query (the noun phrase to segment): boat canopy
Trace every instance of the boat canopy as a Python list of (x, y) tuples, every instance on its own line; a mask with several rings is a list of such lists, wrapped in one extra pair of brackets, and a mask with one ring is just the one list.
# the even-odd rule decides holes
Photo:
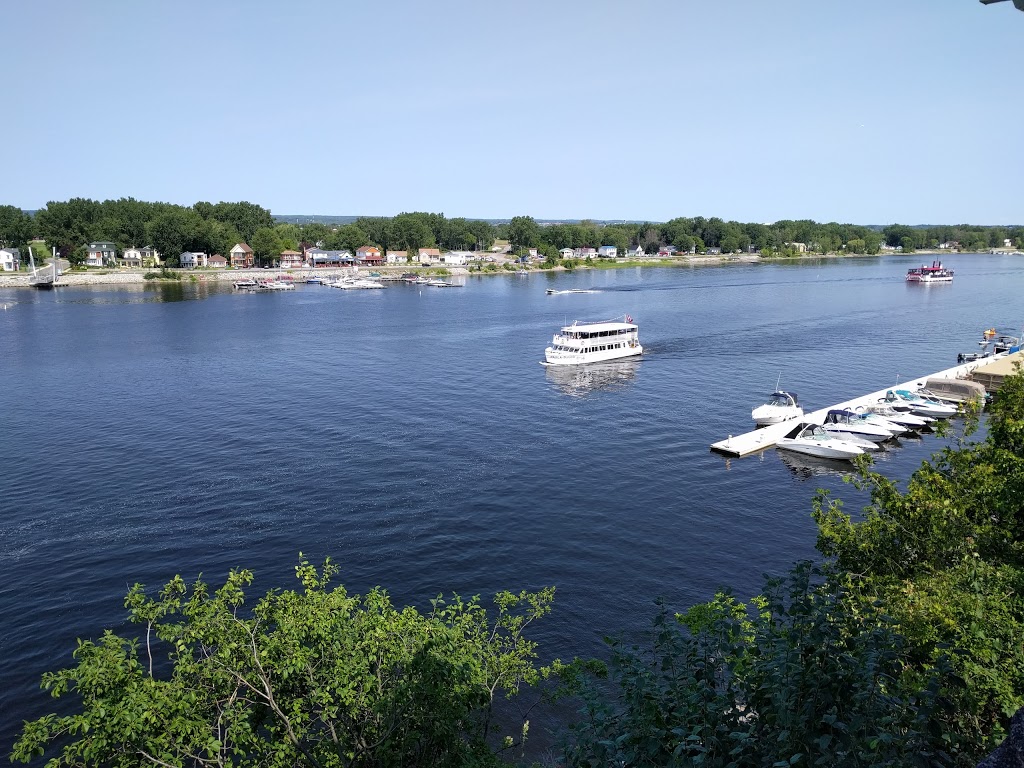
[(578, 335), (583, 338), (593, 337), (598, 334), (611, 332), (618, 333), (629, 331), (637, 330), (638, 326), (632, 323), (616, 322), (592, 323), (576, 323), (562, 328), (562, 333), (566, 335)]
[(791, 402), (795, 405), (798, 404), (798, 396), (796, 393), (779, 390), (772, 393), (771, 398), (774, 399), (783, 399)]
[(862, 418), (861, 415), (846, 409), (833, 409), (828, 411), (826, 418), (827, 423), (845, 422), (853, 419)]

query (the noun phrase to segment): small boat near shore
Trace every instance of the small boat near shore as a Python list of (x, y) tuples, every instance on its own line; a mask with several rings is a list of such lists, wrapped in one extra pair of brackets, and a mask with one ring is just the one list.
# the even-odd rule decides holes
[(642, 355), (643, 349), (638, 338), (638, 327), (629, 315), (624, 315), (621, 321), (617, 319), (611, 321), (583, 323), (576, 321), (571, 325), (562, 327), (559, 333), (554, 335), (550, 346), (545, 349), (545, 360), (540, 363), (546, 365), (575, 365), (606, 361)]

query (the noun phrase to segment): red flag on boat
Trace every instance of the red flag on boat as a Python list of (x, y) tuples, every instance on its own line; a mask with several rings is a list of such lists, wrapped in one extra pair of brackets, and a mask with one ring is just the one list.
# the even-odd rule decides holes
[(626, 315), (625, 320), (628, 323), (632, 323), (633, 321), (632, 317), (628, 315)]

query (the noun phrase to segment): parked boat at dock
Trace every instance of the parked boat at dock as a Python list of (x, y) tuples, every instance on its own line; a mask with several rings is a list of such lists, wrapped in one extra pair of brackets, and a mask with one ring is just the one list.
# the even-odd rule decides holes
[(840, 459), (852, 459), (866, 452), (864, 448), (849, 441), (838, 438), (830, 434), (820, 425), (805, 423), (800, 423), (784, 437), (777, 439), (776, 444), (778, 448), (823, 458)]
[(948, 269), (942, 265), (941, 261), (935, 260), (931, 266), (923, 265), (918, 268), (913, 268), (909, 269), (905, 278), (907, 282), (926, 283), (952, 282), (954, 274), (953, 270)]
[(633, 322), (630, 316), (626, 315), (621, 322), (617, 320), (592, 323), (583, 323), (576, 321), (571, 325), (561, 328), (560, 333), (554, 335), (550, 346), (545, 349), (545, 359), (541, 364), (550, 365), (574, 365), (591, 363), (641, 355), (643, 350), (638, 338), (638, 325)]
[(798, 403), (798, 396), (794, 393), (776, 390), (764, 404), (753, 409), (751, 413), (751, 417), (757, 426), (765, 426), (779, 423), (793, 419), (802, 417), (804, 413), (803, 409)]
[(866, 417), (846, 409), (834, 409), (827, 412), (823, 428), (828, 432), (843, 439), (854, 437), (876, 443), (880, 443), (895, 437), (893, 432), (879, 425), (871, 423)]
[(957, 408), (931, 399), (909, 391), (909, 390), (888, 390), (883, 401), (897, 410), (906, 409), (915, 414), (937, 418), (949, 418), (957, 413)]

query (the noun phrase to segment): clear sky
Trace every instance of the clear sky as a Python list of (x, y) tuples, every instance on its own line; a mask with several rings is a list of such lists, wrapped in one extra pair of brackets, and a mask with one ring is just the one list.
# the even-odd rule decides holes
[(249, 200), (280, 214), (393, 215), (403, 211), (432, 211), (454, 216), (664, 220), (699, 215), (766, 223), (786, 218), (859, 223), (1024, 224), (1024, 15), (1007, 3), (985, 6), (974, 0), (522, 0), (510, 3), (464, 0), (0, 0), (5, 111), (0, 126), (0, 203), (39, 209), (49, 200), (128, 197), (190, 205), (196, 201)]

